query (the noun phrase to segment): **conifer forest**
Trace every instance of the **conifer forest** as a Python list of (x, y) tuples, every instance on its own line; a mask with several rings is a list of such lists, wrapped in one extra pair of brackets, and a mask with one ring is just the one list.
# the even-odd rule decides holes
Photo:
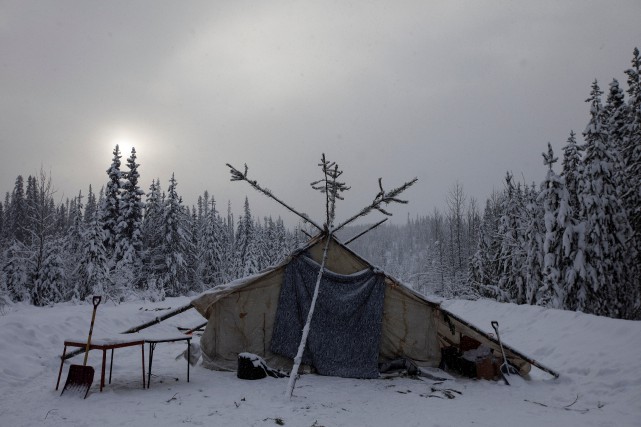
[[(448, 298), (489, 298), (504, 302), (537, 305), (626, 319), (641, 319), (641, 91), (641, 55), (634, 49), (625, 85), (615, 79), (604, 86), (595, 80), (586, 91), (587, 115), (585, 129), (570, 132), (565, 142), (556, 141), (563, 149), (554, 151), (551, 144), (541, 140), (541, 179), (537, 182), (520, 182), (515, 172), (507, 170), (502, 188), (483, 202), (465, 194), (463, 183), (452, 183), (439, 209), (392, 224), (383, 224), (349, 244), (350, 248), (375, 265), (423, 293)], [(141, 184), (136, 151), (124, 153), (116, 146), (101, 189), (89, 187), (63, 202), (54, 200), (55, 184), (47, 173), (17, 177), (14, 183), (3, 183), (7, 191), (0, 206), (0, 305), (22, 302), (43, 306), (65, 301), (79, 301), (98, 293), (116, 302), (137, 298), (161, 300), (165, 297), (193, 294), (257, 272), (276, 263), (308, 239), (301, 224), (291, 231), (278, 216), (254, 217), (247, 198), (238, 216), (227, 201), (223, 205), (205, 190), (192, 207), (183, 202), (175, 175), (162, 182), (154, 179), (148, 187)], [(344, 242), (370, 226), (348, 226), (338, 234)]]

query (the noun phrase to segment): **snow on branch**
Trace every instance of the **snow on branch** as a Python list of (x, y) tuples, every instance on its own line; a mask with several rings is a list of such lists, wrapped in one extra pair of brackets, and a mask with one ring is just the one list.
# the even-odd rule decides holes
[(239, 171), (230, 164), (226, 164), (230, 169), (231, 177), (231, 181), (245, 181), (256, 190), (279, 203), (287, 209), (301, 218), (306, 222), (316, 227), (320, 231), (324, 231), (320, 226), (310, 219), (308, 215), (297, 211), (275, 196), (269, 189), (261, 187), (256, 180), (250, 180), (248, 177), (248, 166), (244, 164), (244, 172)]
[(409, 201), (398, 199), (399, 195), (418, 181), (417, 177), (405, 183), (401, 186), (387, 192), (383, 189), (382, 178), (379, 178), (379, 192), (375, 197), (371, 204), (365, 207), (358, 213), (342, 223), (333, 230), (334, 233), (357, 219), (366, 215), (375, 210), (380, 212), (387, 216), (391, 216), (393, 215), (381, 207), (384, 203), (386, 205), (393, 203), (407, 204)]

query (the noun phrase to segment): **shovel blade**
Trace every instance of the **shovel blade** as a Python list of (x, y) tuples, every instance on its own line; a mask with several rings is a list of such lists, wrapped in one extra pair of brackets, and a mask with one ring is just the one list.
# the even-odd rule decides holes
[(61, 395), (66, 392), (86, 398), (93, 381), (94, 375), (94, 369), (92, 366), (78, 365), (71, 365), (69, 369), (67, 380), (61, 393)]

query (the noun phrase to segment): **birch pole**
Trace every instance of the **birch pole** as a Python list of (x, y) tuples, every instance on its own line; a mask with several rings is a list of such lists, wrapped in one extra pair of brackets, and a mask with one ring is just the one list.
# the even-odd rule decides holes
[(291, 371), (286, 393), (289, 398), (291, 399), (298, 375), (298, 371), (300, 367), (307, 340), (314, 311), (324, 270), (327, 257), (327, 254), (331, 238), (331, 233), (327, 238), (323, 253), (323, 257), (319, 272), (318, 273), (313, 296), (309, 311), (307, 316), (306, 323), (303, 329), (301, 339), (297, 353), (294, 359), (294, 364)]

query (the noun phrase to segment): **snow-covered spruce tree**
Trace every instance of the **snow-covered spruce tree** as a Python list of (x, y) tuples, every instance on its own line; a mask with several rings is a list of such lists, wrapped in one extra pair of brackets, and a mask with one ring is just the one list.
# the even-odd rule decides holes
[(243, 214), (239, 220), (235, 240), (235, 253), (234, 257), (236, 277), (243, 277), (254, 274), (260, 271), (259, 266), (259, 249), (256, 241), (255, 228), (248, 200), (246, 196), (244, 207)]
[(83, 237), (85, 226), (83, 215), (82, 195), (80, 191), (79, 194), (70, 205), (70, 210), (69, 215), (71, 224), (65, 233), (59, 236), (63, 244), (63, 250), (61, 255), (64, 265), (66, 279), (68, 279), (64, 285), (59, 288), (60, 292), (65, 300), (74, 299), (78, 300), (79, 296), (75, 289), (77, 285), (77, 278), (76, 273), (78, 265), (82, 262), (83, 257), (82, 248)]
[(162, 226), (163, 238), (161, 246), (164, 262), (164, 270), (160, 278), (160, 282), (167, 296), (178, 296), (186, 294), (190, 286), (188, 282), (189, 276), (188, 264), (187, 262), (191, 243), (188, 231), (188, 217), (176, 190), (177, 184), (174, 174), (172, 174), (163, 208)]
[(628, 111), (628, 107), (625, 101), (625, 96), (623, 92), (620, 88), (617, 80), (615, 78), (610, 84), (607, 98), (603, 110), (603, 114), (604, 126), (607, 131), (608, 147), (613, 147), (610, 151), (613, 157), (613, 179), (618, 198), (622, 200), (623, 195), (628, 187), (626, 182), (627, 178), (625, 171), (625, 162), (623, 158), (624, 141), (624, 137), (626, 130), (626, 122), (629, 116)]
[(549, 142), (547, 153), (543, 153), (544, 163), (548, 169), (538, 200), (543, 209), (543, 218), (545, 229), (543, 244), (543, 255), (542, 286), (537, 296), (537, 303), (559, 309), (564, 308), (566, 289), (564, 278), (567, 269), (571, 267), (566, 251), (565, 246), (570, 244), (569, 240), (573, 232), (572, 219), (572, 213), (569, 203), (569, 196), (562, 177), (555, 173), (552, 166), (558, 161)]
[[(628, 245), (634, 248), (637, 254), (637, 260), (630, 260), (630, 282), (629, 286), (638, 290), (637, 295), (641, 296), (641, 279), (633, 270), (638, 270), (641, 263), (641, 229), (637, 229), (635, 225), (641, 217), (641, 158), (641, 120), (632, 113), (636, 108), (637, 114), (641, 109), (641, 95), (639, 87), (639, 81), (635, 82), (634, 74), (638, 78), (640, 57), (637, 50), (636, 61), (634, 59), (631, 75), (630, 87), (634, 87), (636, 82), (636, 90), (631, 90), (630, 98), (636, 100), (636, 106), (634, 102), (626, 103), (625, 96), (616, 79), (610, 85), (610, 89), (604, 109), (607, 122), (608, 136), (608, 145), (616, 147), (619, 155), (615, 169), (614, 177), (616, 181), (616, 187), (619, 192), (618, 196), (626, 210), (633, 233)], [(641, 317), (641, 299), (633, 303), (638, 309), (638, 316), (630, 314), (626, 317)], [(635, 126), (629, 126), (636, 121), (636, 136), (633, 130)], [(636, 153), (633, 147), (635, 139), (637, 144)]]
[(105, 188), (104, 195), (104, 202), (101, 206), (100, 213), (100, 220), (105, 230), (105, 240), (104, 245), (107, 250), (110, 258), (115, 250), (117, 235), (117, 227), (120, 216), (120, 190), (122, 186), (122, 174), (120, 169), (121, 163), (121, 153), (117, 144), (113, 151), (113, 157), (111, 165), (106, 171), (108, 175), (109, 179)]
[(232, 260), (233, 265), (232, 270), (232, 277), (235, 279), (243, 276), (248, 243), (247, 235), (248, 235), (246, 223), (242, 214), (238, 220), (237, 229), (235, 233), (233, 248), (234, 254)]
[(563, 245), (564, 267), (562, 273), (565, 291), (564, 309), (577, 310), (579, 306), (579, 299), (584, 299), (587, 294), (585, 280), (585, 222), (581, 216), (582, 212), (579, 200), (579, 182), (583, 172), (583, 158), (584, 147), (577, 144), (575, 132), (571, 131), (563, 150), (563, 157), (561, 177), (564, 181), (567, 192), (569, 213), (566, 219), (568, 223), (563, 235)]
[(617, 166), (617, 173), (622, 173), (624, 170), (624, 162), (622, 156), (624, 145), (624, 137), (626, 130), (628, 117), (629, 117), (628, 105), (625, 101), (625, 95), (617, 80), (613, 79), (609, 86), (609, 90), (603, 112), (606, 125), (608, 132), (608, 136), (610, 143), (616, 145), (619, 156), (618, 160), (621, 164)]
[(36, 177), (30, 175), (27, 179), (27, 187), (25, 192), (26, 212), (26, 219), (25, 226), (28, 231), (26, 234), (26, 241), (25, 243), (29, 244), (33, 243), (31, 239), (35, 224), (33, 223), (33, 219), (36, 215), (35, 213), (37, 209), (38, 203), (38, 182)]
[(525, 208), (524, 212), (523, 223), (525, 262), (524, 270), (525, 290), (525, 303), (530, 305), (539, 304), (544, 305), (549, 297), (541, 292), (543, 286), (544, 252), (543, 248), (545, 235), (544, 211), (542, 206), (537, 200), (540, 192), (533, 183), (532, 186), (525, 189), (524, 198)]
[(142, 264), (142, 228), (144, 204), (142, 200), (144, 193), (138, 185), (139, 177), (136, 149), (132, 147), (131, 154), (127, 161), (128, 172), (123, 173), (124, 177), (120, 193), (119, 208), (119, 217), (115, 228), (116, 236), (116, 244), (114, 254), (115, 271), (113, 278), (118, 287), (128, 292), (137, 287), (141, 276)]
[(430, 230), (431, 234), (431, 240), (428, 244), (429, 248), (430, 261), (426, 267), (427, 272), (431, 274), (433, 283), (433, 292), (440, 294), (444, 293), (446, 288), (446, 272), (447, 268), (446, 264), (446, 247), (445, 232), (444, 217), (438, 209), (434, 207), (434, 212), (432, 218)]
[(105, 230), (98, 217), (98, 212), (94, 212), (94, 215), (90, 223), (86, 225), (82, 233), (80, 254), (81, 253), (80, 261), (77, 267), (74, 271), (74, 279), (72, 289), (72, 299), (82, 300), (86, 299), (89, 295), (104, 295), (115, 300), (114, 288), (111, 284), (109, 266), (109, 262), (104, 244), (104, 236)]
[(69, 198), (67, 198), (64, 204), (61, 204), (56, 207), (54, 207), (53, 234), (60, 234), (64, 233), (68, 226), (68, 214), (70, 206)]
[(260, 270), (272, 264), (271, 260), (275, 253), (274, 228), (274, 222), (272, 218), (263, 217), (262, 225), (258, 219), (256, 222), (258, 254), (258, 266)]
[(524, 214), (525, 208), (523, 191), (519, 183), (515, 188), (512, 180), (512, 176), (509, 172), (506, 177), (506, 193), (503, 199), (502, 215), (499, 221), (498, 233), (500, 241), (500, 245), (498, 258), (499, 262), (499, 274), (498, 287), (501, 292), (498, 301), (525, 304), (525, 276), (526, 254), (524, 248)]
[[(57, 288), (52, 288), (55, 284), (45, 280), (53, 280), (58, 277), (64, 277), (56, 273), (58, 262), (56, 250), (59, 249), (52, 242), (56, 228), (56, 211), (53, 196), (54, 191), (50, 177), (42, 169), (36, 183), (37, 198), (33, 207), (29, 213), (29, 221), (31, 225), (30, 236), (29, 276), (31, 295), (31, 299), (34, 304), (39, 305), (39, 303), (48, 304), (54, 300), (60, 299)], [(41, 298), (38, 294), (42, 289), (46, 294)], [(50, 267), (52, 271), (44, 271)]]
[(115, 256), (117, 261), (123, 261), (124, 263), (131, 264), (136, 268), (140, 268), (140, 253), (142, 249), (142, 224), (143, 212), (145, 205), (141, 198), (145, 193), (140, 188), (138, 182), (140, 175), (137, 167), (141, 165), (136, 162), (136, 149), (132, 146), (131, 154), (127, 159), (127, 165), (128, 171), (124, 173), (120, 195), (119, 215), (116, 230), (116, 245)]
[[(623, 155), (625, 162), (625, 190), (623, 194), (623, 201), (628, 213), (629, 219), (634, 232), (634, 245), (637, 251), (636, 265), (641, 266), (641, 56), (638, 48), (634, 48), (632, 66), (626, 71), (628, 88), (628, 100), (627, 111), (628, 115), (622, 137)], [(638, 285), (641, 293), (641, 280), (637, 280)], [(641, 306), (641, 300), (637, 303)]]
[[(0, 272), (0, 315), (5, 315), (5, 307), (11, 303), (11, 299), (10, 299), (8, 290), (1, 269)], [(4, 265), (4, 260), (2, 252), (0, 252), (0, 265)]]
[(280, 217), (276, 220), (275, 239), (277, 243), (275, 249), (276, 254), (274, 258), (271, 263), (274, 264), (278, 262), (288, 255), (296, 246), (294, 246), (294, 237), (289, 233), (285, 227), (284, 220)]
[(5, 241), (5, 232), (6, 231), (5, 224), (5, 213), (4, 206), (1, 201), (0, 204), (0, 249), (3, 248), (3, 245)]
[(500, 220), (503, 214), (502, 210), (505, 206), (503, 202), (504, 194), (494, 191), (490, 197), (486, 200), (486, 205), (479, 229), (479, 234), (477, 242), (477, 249), (471, 260), (471, 275), (472, 285), (479, 294), (484, 297), (504, 300), (508, 299), (498, 287), (500, 275), (500, 263), (499, 256), (500, 252), (501, 240), (498, 232)]
[(43, 260), (39, 269), (35, 271), (33, 278), (33, 285), (31, 297), (32, 303), (37, 306), (44, 306), (64, 301), (64, 296), (61, 291), (61, 287), (66, 281), (64, 265), (60, 252), (63, 244), (59, 239), (49, 239), (45, 245), (43, 255)]
[(152, 180), (152, 182), (146, 195), (145, 212), (142, 227), (143, 257), (143, 275), (145, 282), (141, 284), (141, 288), (152, 300), (162, 300), (164, 297), (164, 290), (162, 289), (161, 278), (165, 271), (165, 264), (163, 250), (163, 228), (164, 202), (159, 179)]
[(567, 140), (566, 144), (563, 149), (563, 156), (561, 177), (564, 179), (566, 189), (567, 189), (569, 198), (568, 201), (570, 207), (575, 214), (575, 216), (579, 212), (578, 189), (578, 181), (582, 166), (582, 148), (577, 145), (576, 136), (574, 131), (570, 131), (570, 135)]
[(17, 176), (11, 196), (11, 203), (8, 208), (8, 228), (10, 233), (9, 237), (24, 243), (27, 243), (28, 235), (29, 231), (27, 227), (27, 209), (24, 191), (24, 180), (21, 174)]
[(2, 270), (2, 275), (3, 281), (8, 293), (8, 297), (15, 302), (30, 301), (31, 293), (31, 283), (28, 272), (29, 264), (29, 252), (23, 243), (16, 239), (13, 239), (10, 245), (4, 252)]
[(88, 224), (92, 223), (95, 218), (96, 213), (98, 208), (96, 196), (93, 192), (91, 184), (89, 186), (87, 197), (87, 201), (85, 207), (83, 217), (84, 223)]
[(207, 209), (204, 215), (204, 225), (201, 238), (199, 240), (199, 251), (200, 255), (199, 259), (200, 265), (198, 269), (199, 278), (205, 288), (209, 288), (224, 283), (225, 279), (224, 272), (224, 265), (223, 248), (222, 244), (225, 232), (222, 228), (220, 218), (216, 210), (214, 197), (211, 198), (211, 208)]
[(199, 223), (197, 211), (193, 206), (190, 214), (190, 209), (186, 206), (186, 226), (189, 243), (189, 249), (187, 253), (188, 282), (189, 286), (189, 290), (200, 292), (204, 289), (199, 280), (198, 270), (200, 261), (199, 262), (200, 255), (198, 250), (199, 248), (198, 244), (202, 234), (202, 224)]
[[(233, 233), (230, 233), (231, 226), (229, 222), (230, 216), (229, 212), (224, 218), (219, 214), (215, 217), (221, 232), (220, 236), (221, 256), (221, 264), (220, 268), (221, 282), (226, 283), (233, 280), (232, 269), (233, 271), (233, 256), (234, 252), (233, 245)], [(228, 209), (230, 209), (230, 205), (228, 202)]]
[(3, 205), (3, 223), (2, 234), (0, 234), (0, 243), (4, 243), (6, 245), (11, 239), (10, 230), (10, 226), (11, 222), (9, 208), (10, 210), (10, 193), (5, 191), (5, 197)]
[(468, 204), (467, 215), (467, 238), (465, 244), (466, 251), (465, 252), (465, 258), (468, 264), (469, 269), (469, 263), (476, 250), (476, 246), (479, 236), (479, 231), (481, 223), (481, 216), (477, 199), (473, 197), (471, 197)]
[(629, 264), (627, 258), (636, 256), (633, 248), (628, 247), (628, 242), (632, 236), (632, 230), (619, 196), (621, 192), (618, 186), (616, 168), (619, 156), (616, 146), (610, 143), (601, 102), (602, 91), (594, 80), (590, 96), (586, 102), (590, 102), (590, 120), (584, 132), (586, 144), (586, 153), (583, 169), (578, 186), (581, 215), (585, 225), (585, 250), (584, 255), (586, 284), (584, 294), (579, 294), (577, 308), (595, 314), (621, 318), (629, 315), (632, 292), (630, 288)]

